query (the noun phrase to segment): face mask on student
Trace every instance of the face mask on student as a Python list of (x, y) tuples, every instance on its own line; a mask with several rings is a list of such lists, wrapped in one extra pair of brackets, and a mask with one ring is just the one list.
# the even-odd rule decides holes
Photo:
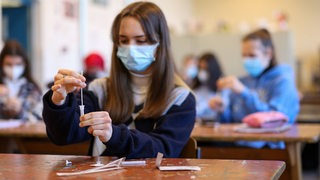
[(258, 58), (250, 58), (246, 57), (248, 58), (244, 58), (243, 63), (244, 67), (248, 74), (252, 76), (252, 77), (256, 77), (258, 76), (265, 70), (266, 66), (264, 66)]
[(6, 65), (3, 67), (5, 75), (9, 78), (13, 80), (16, 80), (20, 78), (24, 72), (25, 69), (24, 65), (20, 65), (10, 66)]
[(158, 45), (158, 42), (157, 44), (151, 45), (123, 45), (118, 47), (117, 56), (117, 57), (121, 59), (122, 62), (128, 70), (133, 71), (141, 72), (146, 70), (155, 60), (154, 54), (156, 49)]
[(193, 65), (189, 65), (191, 66), (187, 67), (186, 74), (188, 78), (192, 79), (196, 77), (198, 72), (198, 70), (197, 66)]
[(209, 77), (209, 75), (207, 71), (205, 70), (200, 70), (198, 74), (198, 78), (201, 83), (206, 83), (208, 81)]

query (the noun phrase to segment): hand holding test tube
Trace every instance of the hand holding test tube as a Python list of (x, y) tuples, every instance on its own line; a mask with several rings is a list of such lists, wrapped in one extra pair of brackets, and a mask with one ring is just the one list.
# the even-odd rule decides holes
[[(80, 91), (81, 101), (81, 105), (79, 105), (80, 111), (80, 116), (83, 116), (84, 114), (84, 110), (85, 106), (83, 102), (83, 90), (81, 87)], [(97, 154), (98, 154), (96, 163), (91, 165), (92, 166), (96, 166), (96, 167), (105, 165), (101, 163), (100, 158), (100, 154), (98, 151)], [(100, 141), (96, 136), (95, 142), (98, 141)], [(83, 72), (81, 72), (81, 75), (83, 75)], [(97, 148), (96, 148), (97, 150), (99, 149)], [(96, 143), (95, 144), (96, 146)]]

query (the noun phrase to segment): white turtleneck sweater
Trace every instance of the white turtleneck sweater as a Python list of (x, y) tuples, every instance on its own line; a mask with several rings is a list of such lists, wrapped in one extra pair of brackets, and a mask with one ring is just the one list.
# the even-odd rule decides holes
[(151, 78), (151, 73), (149, 74), (144, 75), (138, 74), (131, 72), (130, 72), (132, 80), (131, 88), (132, 87), (134, 101), (135, 105), (139, 105), (145, 102), (150, 84)]

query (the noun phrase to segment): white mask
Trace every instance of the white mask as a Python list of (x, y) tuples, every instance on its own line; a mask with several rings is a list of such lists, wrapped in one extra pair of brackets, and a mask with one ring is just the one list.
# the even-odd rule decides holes
[(19, 79), (24, 72), (25, 68), (24, 65), (20, 65), (10, 66), (6, 65), (3, 67), (5, 75), (12, 80), (16, 80)]
[(208, 72), (204, 70), (200, 70), (198, 74), (198, 78), (201, 83), (206, 83), (208, 81), (209, 77), (209, 76)]

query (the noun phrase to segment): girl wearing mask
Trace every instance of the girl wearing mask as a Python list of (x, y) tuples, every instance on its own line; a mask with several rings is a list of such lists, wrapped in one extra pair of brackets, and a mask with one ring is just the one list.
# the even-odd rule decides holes
[(0, 57), (0, 62), (1, 66), (0, 71), (0, 119), (19, 119), (33, 121), (41, 119), (41, 109), (39, 112), (39, 105), (41, 105), (41, 98), (42, 94), (40, 89), (31, 76), (29, 62), (27, 58), (26, 54), (23, 49), (19, 43), (13, 40), (8, 40), (5, 44), (1, 52)]
[(81, 75), (71, 70), (63, 69), (59, 70), (54, 79), (54, 84), (50, 91), (46, 93), (43, 99), (44, 105), (43, 117), (45, 122), (49, 138), (56, 144), (67, 144), (85, 141), (91, 138), (92, 144), (88, 153), (94, 156), (101, 155), (134, 158), (141, 158), (156, 157), (158, 152), (162, 152), (167, 157), (179, 157), (181, 151), (188, 140), (195, 121), (195, 98), (185, 84), (176, 74), (174, 64), (171, 53), (168, 27), (163, 13), (155, 4), (148, 2), (137, 2), (129, 5), (116, 16), (112, 26), (112, 34), (113, 46), (110, 78), (98, 78), (89, 85), (88, 91), (84, 91), (85, 114), (80, 116), (79, 107), (80, 101), (76, 97), (74, 92), (78, 89), (86, 87), (85, 78)]
[[(247, 76), (239, 79), (233, 76), (222, 78), (218, 80), (217, 85), (219, 89), (230, 89), (231, 91), (228, 104), (223, 106), (223, 100), (219, 97), (212, 98), (209, 103), (209, 104), (212, 109), (222, 111), (221, 117), (220, 118), (222, 123), (240, 123), (244, 116), (252, 113), (266, 111), (278, 111), (283, 113), (289, 117), (289, 123), (293, 124), (299, 111), (299, 101), (298, 92), (295, 85), (294, 75), (292, 69), (286, 65), (278, 65), (276, 59), (274, 46), (269, 32), (264, 29), (260, 29), (245, 36), (242, 41), (242, 47), (243, 65), (248, 74)], [(272, 148), (284, 148), (284, 143), (280, 142), (238, 142), (237, 145), (249, 146), (251, 147), (260, 148), (266, 146)]]
[(192, 87), (193, 79), (197, 76), (198, 70), (197, 63), (198, 65), (198, 60), (196, 56), (192, 54), (189, 54), (185, 56), (182, 62), (182, 65), (180, 73), (181, 73), (182, 78), (186, 84), (190, 87)]
[(209, 106), (208, 101), (211, 98), (215, 96), (217, 91), (217, 87), (216, 83), (219, 78), (222, 77), (223, 73), (218, 61), (215, 55), (211, 53), (205, 53), (199, 58), (199, 62), (198, 67), (199, 71), (197, 75), (193, 80), (193, 85), (192, 90), (193, 88), (196, 98), (196, 111), (197, 119), (204, 122), (210, 120), (208, 121), (212, 121), (216, 119), (216, 111), (211, 109)]

